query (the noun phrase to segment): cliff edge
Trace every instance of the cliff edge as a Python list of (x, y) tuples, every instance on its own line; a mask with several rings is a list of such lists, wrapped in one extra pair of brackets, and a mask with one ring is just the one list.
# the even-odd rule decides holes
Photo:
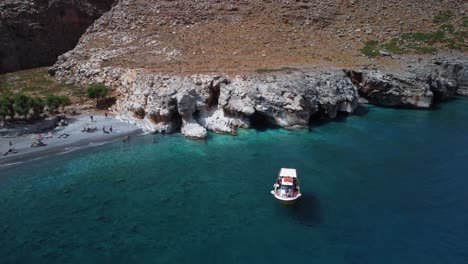
[(0, 3), (0, 74), (2, 73), (43, 66), (49, 66), (56, 62), (58, 56), (74, 48), (81, 36), (90, 25), (105, 12), (109, 10), (115, 0), (80, 0), (76, 1), (68, 0), (2, 0)]

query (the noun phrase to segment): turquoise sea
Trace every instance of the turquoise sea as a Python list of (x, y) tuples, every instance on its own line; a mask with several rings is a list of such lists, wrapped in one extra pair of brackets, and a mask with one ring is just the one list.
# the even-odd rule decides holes
[[(189, 141), (179, 135), (155, 136), (157, 143), (151, 144), (152, 136), (141, 136), (126, 144), (120, 142), (29, 162), (19, 166), (0, 168), (0, 263), (324, 263), (468, 263), (468, 99), (459, 99), (440, 105), (439, 109), (430, 111), (398, 110), (367, 106), (368, 113), (312, 126), (309, 131), (289, 131), (278, 129), (240, 131), (238, 136), (211, 135), (208, 141)], [(273, 198), (270, 191), (281, 167), (297, 167), (304, 197), (294, 206), (284, 206)]]

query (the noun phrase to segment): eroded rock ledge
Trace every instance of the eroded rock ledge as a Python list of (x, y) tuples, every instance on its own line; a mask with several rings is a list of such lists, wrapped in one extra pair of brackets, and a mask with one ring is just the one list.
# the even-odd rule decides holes
[(397, 71), (389, 72), (374, 71), (370, 70), (358, 71), (348, 70), (347, 74), (359, 88), (359, 94), (367, 100), (371, 104), (388, 107), (428, 109), (439, 102), (446, 101), (457, 95), (464, 96), (468, 95), (468, 60), (455, 60), (450, 62), (446, 61), (436, 61), (432, 63), (411, 64), (404, 68)]
[(248, 128), (259, 119), (276, 126), (288, 129), (298, 129), (307, 128), (311, 120), (318, 118), (334, 119), (339, 112), (352, 113), (358, 104), (358, 95), (356, 87), (342, 70), (323, 73), (302, 73), (244, 76), (231, 77), (219, 75), (204, 75), (182, 76), (149, 74), (142, 70), (128, 70), (121, 77), (121, 85), (117, 88), (118, 98), (115, 109), (120, 119), (137, 124), (147, 132), (173, 132), (179, 130), (188, 138), (197, 139), (205, 138), (208, 130), (218, 133), (235, 134), (238, 128)]

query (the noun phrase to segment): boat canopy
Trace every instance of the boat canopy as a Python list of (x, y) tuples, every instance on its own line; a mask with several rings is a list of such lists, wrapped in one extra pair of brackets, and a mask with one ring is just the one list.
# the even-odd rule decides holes
[(289, 177), (283, 177), (282, 179), (282, 183), (280, 184), (287, 186), (292, 186), (293, 184), (293, 179)]
[(286, 177), (297, 178), (296, 169), (286, 168), (281, 168), (279, 176), (282, 177)]

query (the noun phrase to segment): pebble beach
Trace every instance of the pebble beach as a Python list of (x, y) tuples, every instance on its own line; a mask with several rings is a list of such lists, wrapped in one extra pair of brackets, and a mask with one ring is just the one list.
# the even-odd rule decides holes
[[(40, 134), (31, 134), (14, 137), (0, 137), (0, 166), (3, 166), (16, 163), (70, 151), (88, 146), (97, 145), (121, 139), (126, 136), (136, 135), (142, 132), (139, 128), (131, 124), (119, 120), (111, 116), (107, 118), (103, 115), (94, 115), (91, 121), (90, 114), (67, 118), (68, 126), (57, 127), (49, 132)], [(46, 146), (30, 147), (34, 142), (38, 142), (38, 138), (42, 138), (41, 140)], [(82, 132), (83, 128), (96, 128), (95, 132)], [(9, 149), (14, 149), (17, 153), (8, 152)], [(10, 140), (13, 145), (10, 147)], [(109, 131), (112, 126), (112, 132)], [(102, 130), (105, 128), (106, 133)]]

